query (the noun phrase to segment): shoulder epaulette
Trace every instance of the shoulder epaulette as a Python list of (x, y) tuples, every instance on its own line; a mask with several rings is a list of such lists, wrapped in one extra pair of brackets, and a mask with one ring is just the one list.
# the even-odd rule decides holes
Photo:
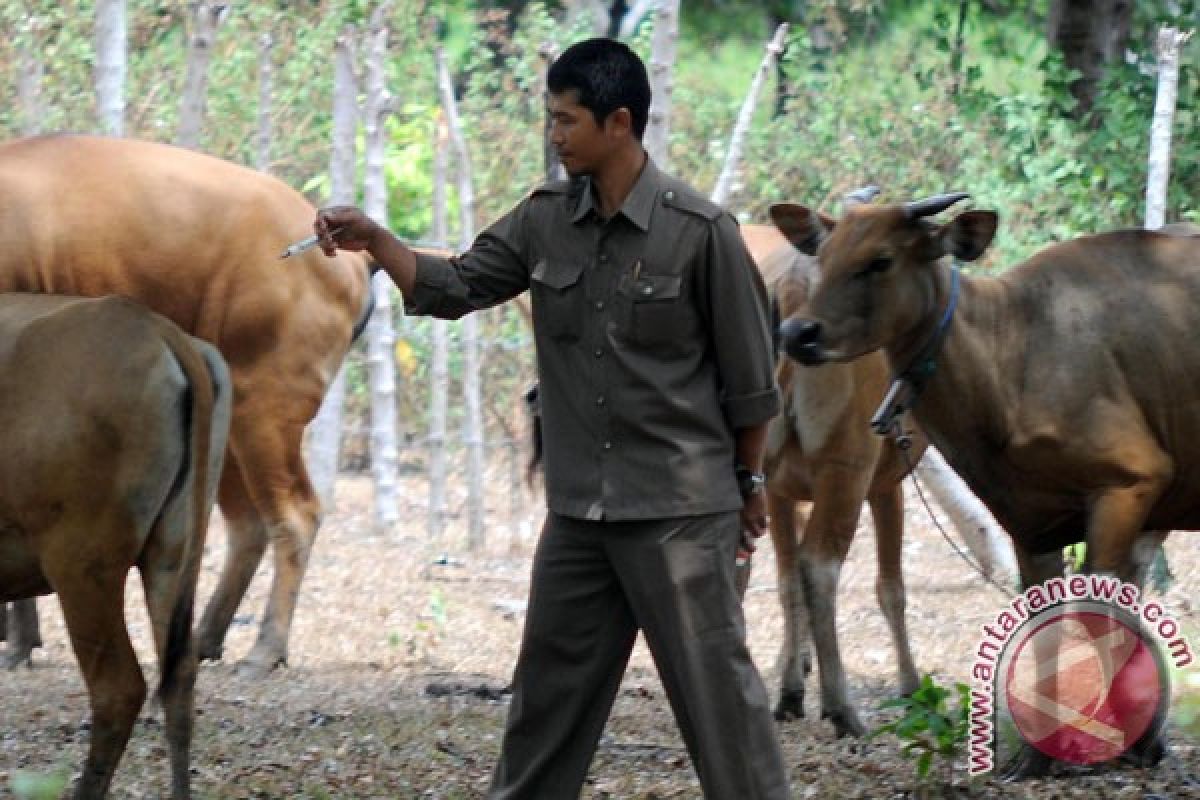
[(543, 194), (566, 194), (570, 192), (572, 183), (568, 180), (555, 180), (548, 181), (534, 188), (530, 193), (531, 197)]
[(710, 222), (715, 221), (723, 212), (722, 208), (690, 188), (671, 187), (664, 190), (661, 194), (661, 200), (663, 205), (702, 217)]

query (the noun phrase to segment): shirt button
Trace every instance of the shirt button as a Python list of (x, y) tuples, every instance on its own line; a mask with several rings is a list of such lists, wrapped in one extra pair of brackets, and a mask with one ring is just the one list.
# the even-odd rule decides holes
[(597, 406), (602, 406), (606, 403), (605, 398), (602, 394), (596, 397), (595, 402)]
[(603, 300), (596, 300), (594, 306), (597, 311), (602, 311), (605, 305)]
[(594, 351), (594, 355), (597, 359), (602, 357), (604, 352), (602, 348), (596, 348)]
[(674, 190), (667, 190), (663, 196), (665, 200), (673, 200), (675, 196)]
[(648, 296), (653, 294), (653, 288), (651, 285), (647, 285), (642, 288), (642, 294)]
[(609, 259), (608, 255), (603, 253), (599, 255), (599, 259), (600, 263), (607, 263)]
[(612, 443), (609, 441), (605, 441), (602, 446), (603, 450), (607, 451), (612, 449)]

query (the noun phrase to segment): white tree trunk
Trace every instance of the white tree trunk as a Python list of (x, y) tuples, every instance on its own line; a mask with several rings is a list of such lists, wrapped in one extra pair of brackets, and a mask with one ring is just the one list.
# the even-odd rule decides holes
[(668, 169), (668, 142), (669, 120), (673, 87), (673, 72), (678, 34), (678, 22), (679, 0), (660, 0), (655, 18), (649, 72), (652, 99), (644, 139), (645, 149), (660, 169)]
[(20, 128), (23, 135), (30, 136), (40, 133), (45, 112), (42, 103), (41, 92), (44, 73), (44, 66), (41, 58), (43, 21), (38, 17), (32, 17), (23, 27), (19, 36), (17, 56), (18, 64), (17, 93)]
[[(442, 537), (445, 524), (447, 467), (447, 415), (449, 388), (449, 333), (447, 320), (432, 319), (431, 376), (428, 443), (429, 453), (429, 484), (428, 533), (431, 541), (436, 542)], [(443, 247), (448, 238), (446, 197), (448, 132), (443, 114), (437, 122), (434, 150), (432, 241), (435, 245)]]
[(929, 446), (916, 468), (917, 475), (957, 530), (964, 543), (987, 577), (1008, 578), (1017, 574), (1017, 567), (1008, 535), (998, 524), (984, 505), (969, 489), (936, 448)]
[[(366, 333), (371, 415), (371, 461), (375, 487), (374, 520), (380, 532), (389, 532), (399, 520), (397, 481), (396, 387), (391, 295), (392, 285), (390, 278), (381, 270), (372, 280), (376, 306)], [(385, 122), (391, 101), (386, 88), (387, 47), (389, 3), (381, 3), (372, 15), (366, 64), (364, 212), (381, 224), (388, 225), (388, 211), (384, 157), (387, 142)]]
[(1183, 33), (1171, 27), (1164, 27), (1158, 33), (1158, 85), (1150, 137), (1146, 199), (1145, 225), (1146, 229), (1159, 229), (1165, 224), (1167, 190), (1170, 166), (1171, 133), (1176, 104), (1179, 69), (1179, 58), (1182, 45), (1191, 36), (1191, 32)]
[(228, 13), (229, 4), (197, 0), (189, 4), (191, 26), (188, 45), (185, 76), (181, 97), (176, 143), (184, 147), (197, 148), (199, 144), (205, 116), (209, 71), (217, 29)]
[(641, 21), (657, 4), (660, 0), (636, 0), (626, 13), (620, 24), (618, 35), (620, 39), (627, 39), (635, 33)]
[[(484, 458), (483, 426), (478, 325), (477, 315), (471, 314), (462, 320), (464, 359), (463, 387), (465, 408), (464, 439), (467, 454), (468, 504), (467, 549), (480, 550), (485, 544), (484, 522), (485, 500), (483, 492)], [(450, 135), (458, 161), (458, 188), (460, 211), (460, 250), (468, 250), (474, 238), (474, 204), (473, 181), (470, 155), (459, 119), (450, 74), (446, 65), (444, 53), (440, 47), (436, 50), (439, 87)]]
[[(356, 137), (358, 122), (358, 82), (355, 70), (354, 28), (347, 26), (335, 42), (329, 201), (331, 205), (351, 204), (355, 201)], [(332, 507), (340, 454), (342, 413), (346, 380), (344, 362), (326, 393), (319, 411), (308, 430), (309, 463), (311, 479), (323, 509)]]
[(766, 47), (766, 51), (745, 98), (737, 119), (723, 166), (711, 196), (711, 200), (718, 205), (724, 206), (732, 192), (740, 162), (744, 138), (751, 125), (758, 97), (766, 78), (771, 72), (785, 45), (788, 23), (783, 23), (778, 26), (773, 37)]
[(125, 80), (127, 57), (126, 0), (96, 0), (94, 24), (95, 48), (95, 60), (94, 75), (98, 121), (101, 132), (109, 135), (123, 136), (124, 130), (125, 96)]
[(258, 67), (259, 101), (257, 120), (256, 145), (256, 166), (260, 171), (269, 173), (271, 161), (273, 87), (273, 65), (272, 61), (274, 42), (272, 35), (268, 32), (260, 35), (258, 42)]

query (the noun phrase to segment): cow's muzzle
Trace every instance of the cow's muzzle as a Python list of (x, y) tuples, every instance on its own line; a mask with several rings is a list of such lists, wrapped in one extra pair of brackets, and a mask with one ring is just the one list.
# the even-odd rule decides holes
[(823, 364), (828, 360), (820, 341), (821, 326), (819, 322), (804, 319), (788, 318), (780, 325), (778, 333), (782, 348), (789, 357), (806, 366), (814, 366)]

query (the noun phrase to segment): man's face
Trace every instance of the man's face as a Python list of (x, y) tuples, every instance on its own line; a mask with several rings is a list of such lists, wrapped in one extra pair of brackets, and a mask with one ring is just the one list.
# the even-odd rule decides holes
[(547, 112), (551, 118), (550, 140), (566, 172), (573, 177), (593, 174), (616, 149), (618, 141), (613, 123), (614, 114), (610, 114), (603, 126), (597, 123), (591, 110), (578, 104), (578, 93), (574, 89), (558, 93), (548, 92), (547, 97)]

